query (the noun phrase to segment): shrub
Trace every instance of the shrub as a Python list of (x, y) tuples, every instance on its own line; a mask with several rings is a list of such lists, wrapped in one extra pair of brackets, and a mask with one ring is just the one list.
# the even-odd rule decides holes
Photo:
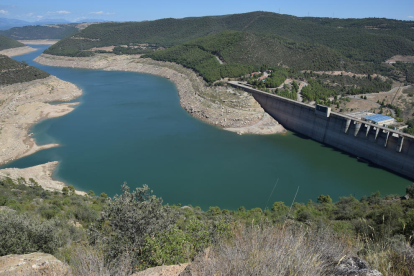
[(317, 232), (293, 226), (289, 226), (285, 225), (284, 227), (275, 226), (269, 227), (240, 227), (235, 230), (235, 238), (230, 242), (223, 240), (211, 250), (207, 262), (202, 256), (190, 265), (192, 275), (333, 275), (332, 271), (342, 257), (352, 253), (352, 249), (344, 239), (338, 238), (330, 232), (323, 230)]
[(156, 235), (154, 234), (169, 231), (172, 227), (176, 219), (176, 214), (171, 208), (162, 205), (162, 199), (156, 197), (146, 185), (131, 192), (128, 186), (125, 183), (122, 187), (123, 194), (119, 196), (116, 195), (113, 200), (108, 199), (108, 202), (102, 213), (100, 220), (91, 227), (90, 241), (92, 245), (97, 244), (103, 244), (105, 252), (105, 258), (108, 263), (114, 261), (119, 261), (119, 257), (127, 252), (131, 253), (133, 257), (134, 267), (137, 267), (141, 250), (144, 245), (146, 237)]
[(406, 190), (406, 194), (407, 194), (411, 197), (409, 198), (414, 198), (414, 184), (413, 184), (409, 186), (407, 186)]
[(57, 235), (58, 230), (56, 228), (53, 221), (42, 221), (35, 217), (34, 218), (28, 215), (21, 215), (13, 213), (0, 213), (0, 256), (12, 254), (24, 254), (39, 251), (53, 254), (61, 244)]

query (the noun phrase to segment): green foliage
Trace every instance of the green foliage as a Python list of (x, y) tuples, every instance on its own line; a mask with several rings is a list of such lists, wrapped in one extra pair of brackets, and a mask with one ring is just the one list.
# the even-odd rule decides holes
[(24, 44), (19, 42), (16, 40), (12, 38), (7, 37), (2, 35), (0, 35), (0, 51), (3, 50), (13, 48), (21, 47), (25, 46)]
[(146, 237), (143, 249), (143, 255), (141, 260), (142, 262), (151, 266), (169, 265), (188, 262), (194, 259), (196, 255), (206, 248), (211, 244), (211, 233), (206, 224), (195, 219), (191, 219), (187, 224), (186, 230), (184, 231), (175, 227), (169, 231), (156, 234), (157, 235)]
[(324, 196), (326, 195), (321, 195), (317, 198), (317, 202), (322, 204), (327, 203), (329, 204), (332, 203), (332, 200), (330, 196), (328, 195)]
[(409, 198), (414, 198), (414, 184), (413, 184), (409, 186), (407, 186), (406, 190), (406, 194), (407, 194), (411, 197)]
[(7, 85), (17, 83), (25, 82), (48, 77), (50, 74), (39, 69), (31, 66), (27, 66), (27, 63), (19, 62), (8, 57), (0, 54), (0, 85)]
[(75, 194), (75, 189), (73, 185), (70, 185), (66, 188), (68, 188), (69, 195), (71, 195)]
[(162, 205), (162, 200), (152, 195), (152, 191), (146, 185), (131, 192), (128, 186), (125, 183), (122, 187), (122, 194), (108, 201), (101, 215), (101, 217), (93, 226), (92, 224), (90, 239), (91, 244), (101, 244), (104, 248), (107, 262), (115, 261), (124, 254), (128, 252), (134, 256), (134, 266), (138, 264), (138, 258), (143, 247), (147, 236), (152, 236), (158, 233), (168, 231), (172, 228), (176, 219), (176, 214), (172, 209)]
[(0, 35), (11, 37), (15, 39), (24, 40), (49, 39), (62, 39), (75, 33), (80, 30), (76, 27), (77, 23), (73, 24), (61, 24), (52, 26), (42, 25), (27, 26), (19, 27), (15, 27), (4, 31), (0, 31)]
[(26, 214), (21, 215), (8, 212), (4, 213), (0, 212), (0, 256), (12, 254), (24, 254), (39, 251), (47, 253), (54, 253), (58, 247), (62, 245), (57, 234), (58, 229), (57, 228), (54, 221), (41, 221), (37, 218), (34, 218)]
[(319, 80), (319, 81), (314, 80), (310, 79), (307, 86), (303, 87), (301, 93), (304, 100), (305, 101), (313, 101), (320, 100), (327, 101), (329, 96), (330, 97), (336, 95), (337, 93), (331, 89), (328, 85)]

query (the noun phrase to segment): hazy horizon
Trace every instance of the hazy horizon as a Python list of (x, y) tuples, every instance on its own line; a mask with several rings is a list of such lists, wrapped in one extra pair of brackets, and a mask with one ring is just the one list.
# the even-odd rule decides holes
[(180, 18), (191, 17), (212, 16), (259, 11), (273, 12), (301, 17), (309, 16), (314, 17), (353, 18), (365, 18), (372, 17), (402, 20), (414, 20), (414, 1), (402, 0), (392, 2), (371, 0), (362, 2), (354, 0), (337, 3), (321, 0), (310, 2), (301, 0), (293, 5), (288, 3), (268, 3), (262, 6), (253, 4), (249, 1), (230, 1), (224, 2), (215, 0), (195, 4), (187, 0), (175, 2), (160, 0), (155, 5), (151, 2), (139, 3), (127, 0), (118, 1), (115, 6), (112, 1), (102, 0), (99, 4), (76, 0), (68, 2), (58, 2), (50, 0), (37, 1), (35, 6), (32, 1), (24, 0), (13, 1), (7, 0), (0, 6), (0, 18), (15, 19), (33, 22), (41, 20), (59, 19), (71, 22), (94, 19), (108, 21), (138, 21), (155, 20), (165, 18)]

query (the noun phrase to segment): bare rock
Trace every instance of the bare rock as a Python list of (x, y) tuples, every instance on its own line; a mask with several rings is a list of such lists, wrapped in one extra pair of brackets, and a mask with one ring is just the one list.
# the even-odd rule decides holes
[(188, 266), (188, 262), (183, 264), (167, 266), (160, 266), (152, 268), (147, 269), (143, 271), (141, 271), (130, 276), (177, 276), (184, 271), (184, 269)]
[(49, 254), (41, 253), (36, 252), (36, 253), (27, 254), (23, 255), (9, 255), (0, 257), (0, 276), (23, 275), (28, 275), (61, 276), (70, 275), (70, 268), (65, 264), (60, 261), (53, 256)]
[(378, 270), (372, 269), (369, 266), (365, 261), (357, 257), (347, 257), (342, 260), (341, 260), (339, 264), (336, 268), (334, 272), (334, 275), (341, 276), (382, 276), (382, 274)]
[(7, 206), (0, 206), (0, 212), (16, 212), (16, 211), (12, 209)]

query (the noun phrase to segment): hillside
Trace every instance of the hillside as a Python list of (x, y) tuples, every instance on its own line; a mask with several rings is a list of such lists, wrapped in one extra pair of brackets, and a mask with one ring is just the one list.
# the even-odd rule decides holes
[(340, 68), (340, 57), (335, 51), (323, 46), (315, 46), (305, 43), (299, 43), (272, 35), (266, 35), (243, 32), (231, 31), (226, 31), (221, 33), (211, 35), (197, 39), (160, 51), (156, 51), (146, 56), (156, 60), (176, 62), (193, 69), (200, 73), (204, 77), (207, 82), (212, 82), (221, 78), (228, 77), (238, 77), (264, 65), (268, 67), (285, 66), (298, 69), (325, 70), (332, 70)]
[(19, 62), (4, 55), (0, 55), (0, 85), (7, 85), (17, 83), (26, 82), (38, 79), (42, 79), (48, 77), (50, 74), (32, 66), (29, 66), (23, 62)]
[(86, 50), (96, 47), (115, 45), (124, 45), (144, 43), (151, 43), (166, 47), (170, 47), (197, 38), (227, 30), (241, 31), (280, 36), (298, 42), (303, 42), (330, 47), (345, 57), (359, 60), (375, 62), (382, 61), (396, 54), (407, 55), (414, 55), (414, 22), (383, 19), (349, 19), (303, 18), (266, 12), (251, 12), (251, 13), (220, 16), (211, 16), (194, 18), (174, 19), (165, 19), (143, 22), (107, 23), (90, 26), (81, 32), (63, 40), (46, 51), (50, 54), (61, 55), (76, 55), (81, 49)]
[(80, 30), (76, 27), (81, 24), (74, 23), (72, 24), (46, 25), (25, 26), (21, 27), (15, 27), (4, 31), (0, 31), (0, 35), (6, 36), (18, 40), (25, 40), (48, 39), (61, 39), (74, 34)]
[(11, 38), (4, 36), (0, 35), (0, 51), (2, 50), (19, 47), (23, 47), (25, 46), (24, 44), (17, 41)]
[[(315, 203), (311, 200), (306, 204), (295, 202), (290, 208), (282, 202), (275, 202), (264, 210), (257, 208), (247, 210), (242, 206), (236, 210), (222, 210), (216, 205), (205, 211), (193, 206), (164, 205), (162, 199), (155, 196), (147, 185), (132, 190), (124, 183), (121, 195), (110, 198), (103, 192), (98, 197), (92, 190), (83, 196), (77, 195), (72, 185), (63, 187), (61, 191), (44, 190), (42, 183), (32, 179), (3, 177), (0, 182), (0, 256), (36, 252), (50, 253), (70, 265), (74, 275), (130, 275), (134, 272), (155, 266), (183, 263), (190, 263), (186, 275), (351, 275), (413, 275), (414, 250), (411, 246), (414, 223), (414, 199), (402, 200), (396, 195), (381, 197), (378, 192), (359, 200), (352, 196), (344, 197), (334, 204), (329, 195), (320, 195)], [(358, 262), (358, 266), (345, 268), (349, 259)], [(414, 184), (405, 189), (410, 196), (414, 195)]]

